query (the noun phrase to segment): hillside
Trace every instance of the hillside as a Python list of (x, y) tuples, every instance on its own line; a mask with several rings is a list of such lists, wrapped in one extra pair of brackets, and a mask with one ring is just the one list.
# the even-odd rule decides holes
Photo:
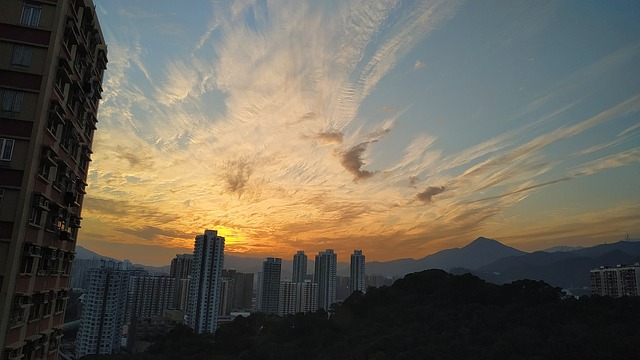
[(468, 269), (476, 269), (494, 262), (502, 258), (509, 257), (515, 257), (527, 254), (526, 252), (507, 246), (495, 240), (481, 237), (461, 248), (446, 249), (420, 259), (403, 259), (386, 262), (370, 262), (366, 264), (367, 274), (374, 274), (378, 273), (388, 275), (404, 276), (406, 274), (429, 269), (438, 269), (449, 270), (453, 268), (460, 267)]
[(213, 338), (209, 335), (195, 335), (187, 327), (179, 327), (159, 340), (145, 353), (133, 356), (93, 357), (87, 359), (193, 359), (212, 358), (225, 360), (238, 359), (517, 359), (598, 359), (633, 358), (640, 352), (640, 326), (635, 317), (640, 310), (640, 298), (613, 298), (592, 297), (562, 299), (560, 289), (552, 287), (543, 282), (524, 280), (501, 286), (488, 283), (472, 275), (455, 276), (440, 270), (430, 270), (408, 275), (391, 286), (370, 290), (365, 294), (356, 293), (344, 302), (336, 305), (330, 318), (324, 312), (277, 317), (257, 313), (246, 318), (238, 317), (231, 323), (221, 326)]
[(505, 257), (471, 272), (485, 280), (500, 284), (507, 283), (519, 279), (527, 279), (542, 280), (556, 286), (567, 288), (578, 288), (590, 286), (590, 270), (602, 266), (611, 266), (619, 264), (627, 264), (640, 262), (640, 242), (634, 241), (620, 241), (615, 243), (598, 245), (593, 247), (579, 249), (574, 251), (556, 252), (549, 253), (540, 251), (519, 256)]

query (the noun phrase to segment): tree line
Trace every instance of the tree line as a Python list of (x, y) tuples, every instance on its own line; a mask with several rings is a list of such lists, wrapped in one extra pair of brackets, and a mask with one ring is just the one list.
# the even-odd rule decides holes
[(220, 326), (215, 335), (208, 334), (198, 335), (186, 326), (179, 326), (157, 340), (145, 353), (128, 355), (88, 356), (82, 359), (158, 359), (162, 360), (185, 359), (387, 359), (565, 359), (570, 358), (593, 359), (633, 358), (640, 354), (640, 297), (611, 298), (595, 296), (576, 298), (564, 296), (560, 288), (553, 287), (541, 281), (521, 280), (502, 285), (488, 283), (470, 274), (453, 275), (440, 270), (427, 270), (407, 275), (390, 286), (368, 289), (365, 295), (357, 291), (342, 303), (334, 304), (328, 313), (323, 311), (279, 317), (255, 313)]

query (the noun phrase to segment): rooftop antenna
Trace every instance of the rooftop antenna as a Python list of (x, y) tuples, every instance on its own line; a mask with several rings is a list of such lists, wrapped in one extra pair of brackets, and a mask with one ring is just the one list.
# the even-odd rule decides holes
[(628, 233), (626, 233), (625, 237), (625, 241), (631, 241)]

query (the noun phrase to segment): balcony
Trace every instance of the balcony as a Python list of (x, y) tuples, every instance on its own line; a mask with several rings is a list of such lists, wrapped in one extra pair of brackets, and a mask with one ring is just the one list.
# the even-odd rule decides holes
[(59, 233), (59, 240), (64, 241), (70, 241), (72, 240), (70, 231), (62, 230)]
[(98, 69), (102, 70), (106, 70), (108, 61), (106, 53), (106, 46), (102, 44), (98, 45), (97, 61), (97, 65)]
[(78, 194), (73, 191), (66, 191), (64, 195), (63, 200), (64, 205), (69, 206), (78, 206)]

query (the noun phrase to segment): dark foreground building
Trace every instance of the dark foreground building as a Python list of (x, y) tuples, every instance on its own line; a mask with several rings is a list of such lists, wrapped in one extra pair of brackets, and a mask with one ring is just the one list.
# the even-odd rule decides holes
[(75, 254), (75, 242), (82, 219), (81, 212), (97, 117), (103, 75), (107, 62), (107, 50), (92, 0), (42, 0), (0, 2), (0, 308), (0, 353), (3, 359), (56, 359), (62, 333), (63, 318), (70, 285), (70, 270)]

